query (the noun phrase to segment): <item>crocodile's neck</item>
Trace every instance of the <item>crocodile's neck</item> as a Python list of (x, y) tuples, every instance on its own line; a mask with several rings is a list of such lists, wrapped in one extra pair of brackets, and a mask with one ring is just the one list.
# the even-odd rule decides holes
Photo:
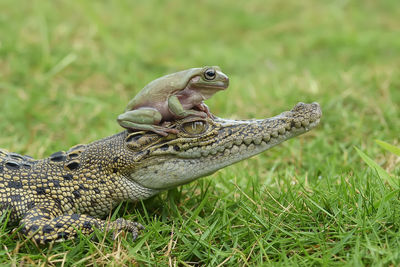
[[(180, 134), (163, 137), (156, 134), (145, 132), (123, 132), (108, 138), (103, 139), (88, 145), (82, 156), (88, 161), (101, 162), (100, 166), (108, 173), (117, 173), (119, 178), (124, 184), (128, 188), (123, 196), (133, 200), (138, 199), (138, 192), (143, 192), (139, 199), (148, 197), (161, 191), (181, 185), (210, 174), (224, 167), (262, 152), (286, 140), (308, 131), (317, 125), (321, 116), (321, 111), (318, 103), (308, 104), (299, 103), (291, 111), (285, 112), (275, 117), (262, 120), (238, 120), (188, 118), (176, 121), (169, 126), (180, 130)], [(94, 153), (102, 151), (102, 156)]]
[[(81, 145), (75, 146), (66, 152), (67, 159), (72, 159), (70, 154), (75, 154), (80, 155), (74, 160), (79, 167), (71, 171), (74, 176), (79, 175), (80, 179), (84, 179), (86, 184), (91, 177), (95, 183), (104, 185), (104, 191), (109, 192), (107, 199), (113, 199), (113, 205), (123, 200), (131, 200), (135, 201), (148, 198), (160, 191), (144, 187), (134, 181), (126, 178), (130, 175), (132, 168), (139, 168), (141, 161), (146, 153), (146, 151), (133, 151), (127, 147), (126, 141), (129, 134), (126, 130), (117, 134), (98, 140), (86, 145)], [(66, 166), (71, 165), (71, 160), (70, 161)]]

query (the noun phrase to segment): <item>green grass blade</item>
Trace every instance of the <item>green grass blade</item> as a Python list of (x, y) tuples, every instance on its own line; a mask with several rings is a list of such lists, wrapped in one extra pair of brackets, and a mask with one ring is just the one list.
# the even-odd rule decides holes
[(373, 160), (363, 152), (356, 147), (355, 148), (356, 150), (359, 155), (363, 160), (370, 168), (375, 169), (380, 178), (387, 182), (388, 183), (394, 188), (397, 189), (399, 189), (399, 187), (397, 183), (393, 177), (391, 177), (389, 173), (388, 173), (380, 166)]
[(386, 142), (379, 140), (375, 140), (376, 143), (384, 149), (400, 157), (400, 148), (392, 145)]
[(377, 200), (374, 204), (374, 208), (378, 209), (382, 203), (387, 203), (397, 196), (399, 194), (400, 190), (398, 189), (393, 191), (392, 191), (388, 193), (379, 200)]

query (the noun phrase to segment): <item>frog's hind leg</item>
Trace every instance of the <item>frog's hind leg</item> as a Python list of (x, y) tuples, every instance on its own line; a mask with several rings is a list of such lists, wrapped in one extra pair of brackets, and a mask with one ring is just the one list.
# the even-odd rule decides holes
[(118, 123), (123, 127), (127, 129), (134, 130), (140, 130), (151, 131), (163, 136), (167, 136), (169, 132), (176, 134), (178, 131), (175, 129), (171, 129), (160, 126), (158, 126), (162, 119), (162, 114), (155, 109), (151, 108), (140, 108), (142, 109), (131, 110), (119, 115), (117, 119)]

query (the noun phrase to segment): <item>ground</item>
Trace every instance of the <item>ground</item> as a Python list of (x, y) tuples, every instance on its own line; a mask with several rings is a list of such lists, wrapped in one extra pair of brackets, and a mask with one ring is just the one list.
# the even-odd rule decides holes
[(229, 1), (160, 1), (34, 1), (17, 4), (10, 0), (1, 0), (0, 5), (0, 147), (39, 158), (80, 143), (85, 143), (122, 131), (115, 120), (127, 103), (142, 87), (155, 78), (179, 70), (206, 65), (219, 65), (231, 80), (230, 88), (207, 101), (213, 114), (225, 118), (265, 118), (289, 109), (299, 101), (320, 103), (324, 114), (320, 126), (304, 136), (289, 141), (258, 156), (224, 169), (213, 175), (137, 204), (124, 203), (111, 216), (137, 220), (147, 228), (135, 242), (123, 235), (114, 243), (109, 235), (98, 234), (100, 242), (83, 237), (76, 240), (40, 247), (26, 241), (8, 225), (0, 223), (0, 265), (8, 263), (99, 265), (128, 265), (132, 264), (237, 266), (256, 265), (400, 265), (400, 190), (390, 185), (364, 163), (355, 148), (359, 148), (395, 178), (400, 177), (399, 158), (377, 146), (376, 139), (399, 146), (400, 104), (400, 7), (397, 1), (327, 1), (263, 0)]

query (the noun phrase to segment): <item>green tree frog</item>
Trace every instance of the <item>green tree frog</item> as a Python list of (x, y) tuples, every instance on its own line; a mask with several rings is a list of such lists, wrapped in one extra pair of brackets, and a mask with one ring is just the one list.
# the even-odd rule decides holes
[(218, 66), (209, 67), (208, 66), (201, 68), (193, 68), (164, 76), (157, 79), (151, 82), (142, 89), (128, 104), (124, 112), (118, 116), (117, 120), (120, 125), (127, 129), (131, 129), (152, 131), (165, 137), (170, 133), (177, 133), (177, 129), (171, 129), (161, 126), (160, 123), (190, 116), (198, 116), (203, 117), (212, 116), (203, 101), (210, 98), (213, 94), (228, 87), (229, 83), (228, 77), (222, 72)]

